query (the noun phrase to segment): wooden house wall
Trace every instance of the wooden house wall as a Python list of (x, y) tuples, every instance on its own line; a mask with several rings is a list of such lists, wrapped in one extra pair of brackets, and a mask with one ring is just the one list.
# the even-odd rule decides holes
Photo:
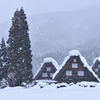
[[(68, 82), (68, 83), (72, 82), (77, 83), (75, 82), (88, 81), (96, 81), (97, 83), (97, 80), (89, 70), (85, 67), (84, 67), (82, 62), (81, 61), (79, 56), (72, 56), (74, 57), (70, 57), (70, 58), (63, 67), (55, 78), (57, 81), (62, 82)], [(72, 72), (72, 76), (67, 76), (66, 73), (67, 70), (71, 70)], [(78, 71), (84, 71), (84, 76), (78, 76), (77, 72), (78, 74)], [(72, 68), (72, 63), (77, 63), (78, 64), (78, 68)], [(77, 59), (77, 62), (73, 62), (74, 59)]]
[[(52, 63), (45, 63), (39, 72), (34, 79), (37, 80), (47, 79), (48, 80), (52, 79), (52, 77), (50, 77), (50, 73), (55, 73), (57, 69), (55, 67)], [(44, 73), (47, 73), (48, 75), (48, 77), (42, 77), (43, 72)], [(47, 67), (51, 67), (51, 71), (47, 71)]]
[[(100, 65), (100, 61), (97, 60), (93, 66), (92, 68), (96, 75), (100, 78), (100, 68), (97, 66)], [(98, 71), (95, 70), (98, 69)]]

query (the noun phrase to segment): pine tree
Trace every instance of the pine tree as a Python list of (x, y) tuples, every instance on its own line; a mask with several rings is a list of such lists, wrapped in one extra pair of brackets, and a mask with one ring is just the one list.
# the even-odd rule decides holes
[(32, 58), (31, 51), (30, 47), (31, 48), (29, 36), (28, 32), (29, 30), (28, 25), (26, 20), (26, 16), (22, 7), (19, 12), (17, 9), (16, 11), (13, 18), (12, 19), (12, 25), (9, 32), (9, 38), (7, 42), (8, 46), (7, 53), (8, 61), (7, 66), (8, 64), (8, 81), (10, 86), (21, 86), (22, 83), (28, 83), (32, 82), (33, 75), (32, 72)]
[(1, 79), (6, 79), (7, 73), (7, 69), (6, 65), (7, 61), (6, 53), (7, 53), (6, 49), (6, 45), (4, 39), (3, 37), (0, 45), (0, 79), (3, 80)]

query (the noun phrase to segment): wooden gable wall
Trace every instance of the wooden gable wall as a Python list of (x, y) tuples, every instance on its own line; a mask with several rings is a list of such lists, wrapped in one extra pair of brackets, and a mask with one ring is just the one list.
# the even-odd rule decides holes
[[(68, 83), (72, 82), (77, 83), (75, 82), (88, 81), (96, 81), (97, 82), (98, 81), (89, 70), (85, 67), (84, 66), (79, 56), (71, 56), (64, 66), (62, 68), (55, 78), (55, 80), (59, 81), (60, 82), (68, 82)], [(78, 75), (78, 71), (80, 71), (84, 72), (84, 76), (80, 76)], [(70, 75), (66, 75), (66, 71), (72, 71), (72, 75), (68, 76)], [(78, 67), (76, 68), (72, 68), (72, 64), (78, 64)], [(76, 61), (73, 60), (77, 59), (76, 60)]]
[[(53, 74), (55, 73), (57, 69), (56, 68), (50, 61), (49, 63), (45, 63), (42, 67), (41, 69), (34, 79), (37, 80), (45, 80), (43, 79), (47, 80), (45, 79), (49, 80), (52, 79)], [(50, 67), (51, 69), (51, 71), (48, 71), (47, 68)], [(47, 76), (48, 77), (43, 77), (43, 74), (46, 74)]]
[(100, 78), (100, 61), (97, 60), (94, 64), (92, 68), (96, 75)]

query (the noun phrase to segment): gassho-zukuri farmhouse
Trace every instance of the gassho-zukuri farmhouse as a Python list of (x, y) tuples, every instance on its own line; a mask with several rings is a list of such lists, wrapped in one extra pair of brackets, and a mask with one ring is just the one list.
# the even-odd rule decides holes
[(78, 50), (71, 50), (70, 52), (69, 50), (69, 55), (65, 57), (65, 58), (61, 65), (59, 66), (57, 62), (57, 61), (52, 58), (45, 58), (43, 62), (42, 62), (40, 67), (34, 76), (34, 80), (43, 80), (47, 81), (50, 80), (48, 81), (52, 80), (59, 83), (60, 82), (64, 82), (69, 83), (73, 82), (74, 83), (85, 81), (90, 82), (100, 82), (100, 78), (99, 80), (100, 75), (98, 78), (98, 73), (96, 73), (97, 71), (95, 70), (98, 70), (94, 68), (98, 68), (96, 67), (100, 66), (99, 63), (100, 65), (100, 60), (96, 59), (94, 64), (93, 67), (89, 66), (89, 65), (86, 60), (85, 57), (84, 58)]

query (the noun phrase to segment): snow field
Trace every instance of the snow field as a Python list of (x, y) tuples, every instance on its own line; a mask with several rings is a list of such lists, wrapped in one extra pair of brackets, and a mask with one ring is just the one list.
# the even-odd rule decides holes
[[(55, 84), (48, 85), (50, 84), (43, 82), (39, 83), (33, 87), (29, 88), (24, 88), (20, 87), (12, 88), (8, 87), (4, 89), (1, 89), (0, 92), (0, 100), (64, 100), (62, 99), (69, 100), (95, 100), (99, 99), (100, 91), (100, 83), (95, 83), (83, 82), (75, 84), (71, 84), (69, 85), (65, 83)], [(64, 87), (58, 88), (56, 87), (61, 87), (59, 86), (66, 86)], [(40, 87), (43, 86), (42, 88)], [(92, 86), (94, 87), (89, 87)], [(87, 87), (84, 87), (85, 86)]]

